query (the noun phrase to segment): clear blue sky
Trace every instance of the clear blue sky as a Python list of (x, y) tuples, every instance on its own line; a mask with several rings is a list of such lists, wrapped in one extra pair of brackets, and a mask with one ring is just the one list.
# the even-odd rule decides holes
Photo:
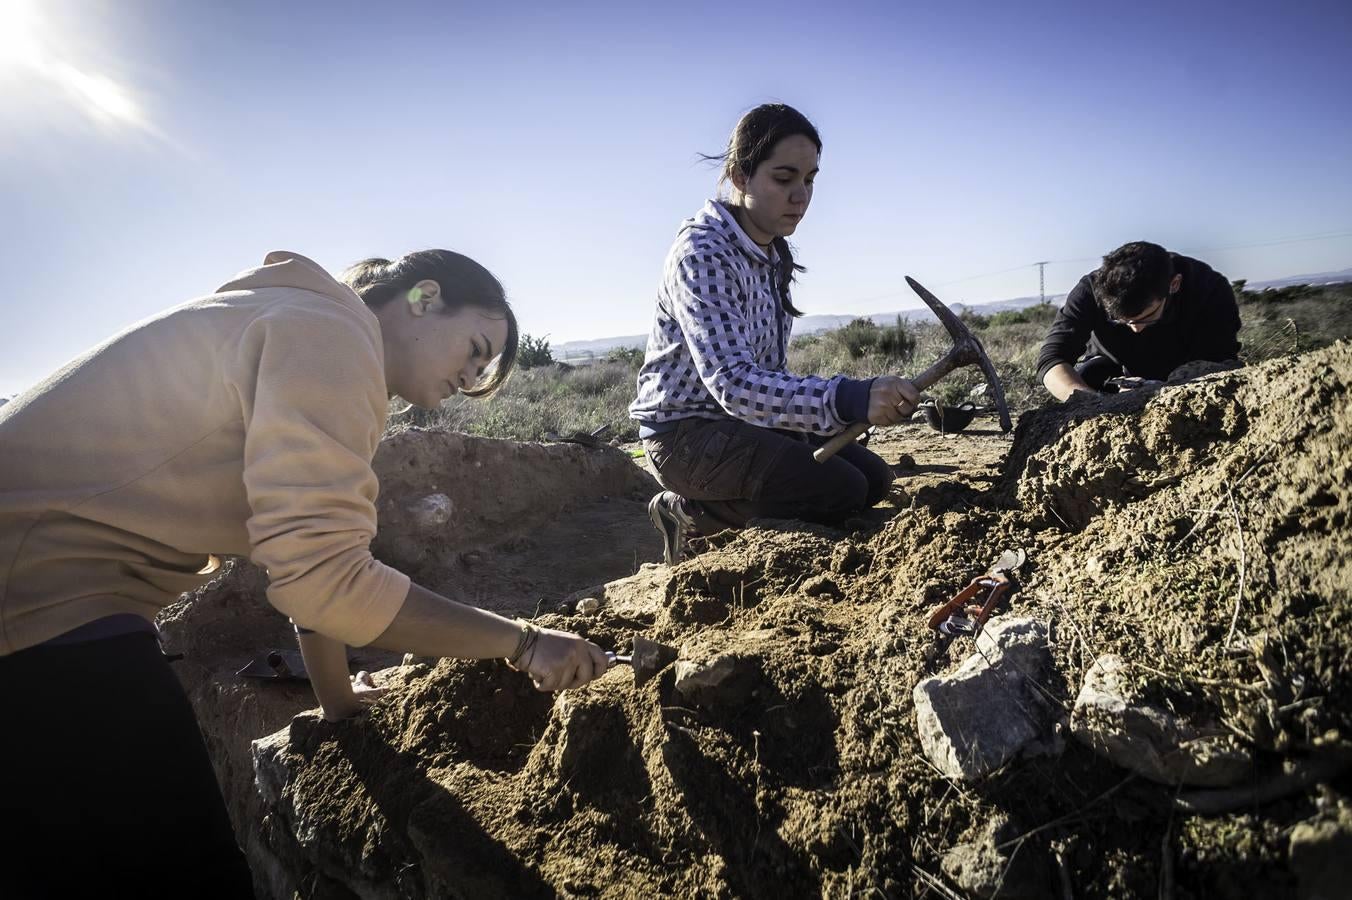
[[(0, 245), (6, 279), (0, 307), (0, 396), (17, 392), (124, 325), (213, 288), (275, 247), (299, 250), (335, 271), (361, 257), (441, 245), (473, 255), (503, 279), (526, 331), (558, 341), (647, 332), (662, 259), (678, 224), (715, 191), (716, 174), (696, 154), (719, 151), (740, 113), (767, 99), (794, 104), (818, 124), (825, 147), (815, 200), (794, 241), (808, 271), (795, 298), (808, 313), (867, 313), (917, 305), (900, 278), (912, 273), (946, 300), (974, 302), (1037, 293), (1036, 260), (1066, 260), (1047, 267), (1048, 292), (1066, 291), (1100, 254), (1129, 239), (1148, 239), (1201, 256), (1232, 278), (1262, 279), (1352, 265), (1352, 3), (1063, 4), (869, 3), (754, 4), (416, 3), (124, 0), (0, 0)], [(1215, 250), (1334, 232), (1338, 237)]]

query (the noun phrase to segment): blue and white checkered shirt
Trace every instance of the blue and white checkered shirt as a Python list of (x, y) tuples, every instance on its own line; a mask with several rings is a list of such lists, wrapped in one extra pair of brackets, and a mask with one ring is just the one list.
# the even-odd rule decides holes
[(792, 320), (777, 292), (780, 266), (749, 238), (722, 204), (710, 200), (695, 217), (684, 222), (666, 259), (645, 359), (637, 381), (637, 397), (629, 409), (631, 417), (651, 429), (686, 418), (718, 418), (730, 416), (757, 426), (832, 435), (867, 415), (868, 382), (837, 375), (829, 379), (788, 374), (785, 370)]

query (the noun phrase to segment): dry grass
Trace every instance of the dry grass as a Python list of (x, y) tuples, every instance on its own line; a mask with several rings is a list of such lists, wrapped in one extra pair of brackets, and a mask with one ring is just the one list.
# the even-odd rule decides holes
[[(637, 425), (628, 418), (627, 407), (633, 398), (639, 362), (632, 354), (587, 366), (548, 365), (515, 373), (503, 391), (487, 402), (455, 397), (434, 413), (415, 410), (391, 418), (391, 427), (407, 424), (439, 426), (478, 435), (523, 440), (545, 440), (547, 435), (591, 431), (609, 424), (609, 436), (625, 441), (637, 440)], [(831, 376), (839, 372), (859, 379), (890, 373), (914, 376), (945, 354), (952, 342), (938, 321), (879, 326), (860, 319), (838, 330), (793, 339), (788, 356), (790, 372)], [(1323, 287), (1303, 286), (1240, 294), (1244, 362), (1254, 364), (1275, 357), (1315, 349), (1352, 336), (1352, 284)], [(1053, 306), (1036, 306), (986, 316), (964, 312), (962, 319), (983, 344), (1000, 377), (1011, 409), (1029, 409), (1049, 401), (1037, 378), (1035, 366), (1041, 343), (1057, 311)], [(969, 368), (959, 370), (931, 389), (930, 394), (945, 404), (960, 402), (983, 380), (978, 370)]]

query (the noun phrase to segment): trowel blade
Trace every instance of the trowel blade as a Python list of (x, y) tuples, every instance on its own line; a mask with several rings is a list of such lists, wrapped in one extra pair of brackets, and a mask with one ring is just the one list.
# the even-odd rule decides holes
[(676, 649), (649, 639), (636, 633), (633, 637), (633, 646), (631, 656), (631, 664), (634, 671), (636, 685), (641, 685), (650, 679), (677, 659), (678, 653)]

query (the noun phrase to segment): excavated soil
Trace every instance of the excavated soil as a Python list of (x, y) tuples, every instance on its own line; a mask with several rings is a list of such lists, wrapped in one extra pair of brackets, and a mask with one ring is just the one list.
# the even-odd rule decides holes
[[(265, 845), (272, 889), (313, 897), (677, 896), (940, 896), (1169, 897), (1317, 896), (1290, 849), (1293, 833), (1348, 820), (1349, 774), (1340, 766), (1352, 744), (1352, 563), (1348, 549), (1352, 488), (1352, 345), (1176, 385), (1024, 413), (1011, 440), (980, 420), (961, 435), (939, 435), (918, 424), (891, 429), (873, 446), (897, 467), (898, 483), (883, 505), (839, 530), (779, 520), (708, 540), (700, 554), (672, 569), (655, 565), (545, 604), (541, 620), (623, 650), (635, 631), (679, 648), (682, 660), (734, 659), (734, 676), (695, 703), (674, 690), (675, 666), (640, 687), (623, 667), (583, 690), (545, 697), (501, 664), (450, 661), (385, 670), (391, 692), (364, 717), (333, 725), (305, 714), (259, 746), (263, 815), (240, 823)], [(1318, 762), (1326, 776), (1271, 802), (1251, 796), (1205, 817), (1181, 811), (1180, 789), (1131, 775), (1072, 740), (1056, 739), (1054, 755), (1013, 761), (979, 783), (951, 782), (926, 760), (917, 734), (912, 690), (921, 678), (951, 670), (973, 650), (969, 638), (942, 649), (926, 626), (927, 613), (1012, 547), (1029, 557), (1005, 613), (1049, 622), (1055, 672), (1040, 688), (1067, 716), (1087, 670), (1107, 652), (1123, 657), (1135, 694), (1224, 732), (1254, 755), (1251, 788), (1291, 767)], [(965, 858), (997, 858), (997, 876), (973, 895), (954, 878)], [(537, 552), (511, 562), (545, 572), (577, 560)], [(424, 554), (424, 572), (451, 582), (453, 568)], [(573, 602), (586, 595), (602, 601), (596, 615), (575, 615)], [(651, 550), (646, 522), (632, 527)], [(484, 479), (522, 478), (506, 468)]]

